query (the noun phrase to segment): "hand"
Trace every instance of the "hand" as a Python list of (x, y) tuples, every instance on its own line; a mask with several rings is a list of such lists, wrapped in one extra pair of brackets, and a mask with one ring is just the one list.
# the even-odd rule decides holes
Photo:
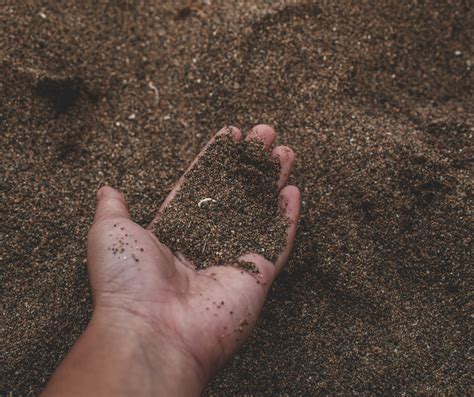
[[(176, 256), (162, 244), (150, 229), (165, 208), (172, 200), (183, 181), (183, 176), (168, 197), (150, 227), (145, 229), (132, 221), (124, 197), (111, 187), (102, 187), (98, 192), (96, 215), (88, 237), (88, 267), (94, 302), (94, 314), (89, 328), (108, 346), (101, 365), (117, 353), (117, 342), (121, 346), (131, 344), (139, 347), (125, 348), (127, 358), (134, 349), (138, 351), (129, 365), (144, 369), (145, 374), (137, 374), (137, 380), (142, 383), (133, 392), (142, 394), (145, 389), (176, 394), (199, 394), (212, 376), (236, 351), (254, 327), (271, 283), (287, 261), (295, 234), (300, 205), (300, 192), (295, 186), (285, 186), (294, 157), (290, 149), (280, 146), (272, 150), (271, 155), (279, 158), (281, 169), (279, 182), (281, 210), (290, 219), (286, 246), (275, 263), (271, 263), (263, 257), (254, 253), (245, 254), (241, 258), (256, 265), (261, 273), (254, 275), (233, 266), (213, 266), (198, 271), (181, 255)], [(277, 135), (270, 126), (260, 125), (252, 129), (246, 139), (261, 139), (268, 150)], [(221, 130), (218, 134), (231, 134), (236, 141), (242, 139), (241, 131), (233, 127)], [(127, 379), (130, 387), (131, 375)]]

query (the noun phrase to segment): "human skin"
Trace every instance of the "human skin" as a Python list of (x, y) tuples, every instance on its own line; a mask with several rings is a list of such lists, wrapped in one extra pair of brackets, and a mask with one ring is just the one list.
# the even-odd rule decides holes
[[(64, 396), (198, 396), (212, 377), (246, 340), (255, 325), (270, 285), (287, 261), (295, 235), (300, 206), (300, 191), (294, 186), (285, 186), (295, 156), (290, 149), (281, 145), (269, 152), (277, 134), (268, 125), (258, 125), (250, 131), (245, 139), (257, 139), (263, 141), (271, 156), (279, 159), (281, 166), (280, 177), (276, 185), (280, 192), (280, 209), (289, 222), (286, 246), (274, 264), (254, 252), (246, 254), (240, 258), (252, 262), (258, 267), (260, 274), (252, 275), (233, 266), (213, 266), (198, 271), (178, 252), (175, 256), (151, 231), (153, 224), (173, 198), (183, 181), (183, 176), (164, 202), (157, 216), (147, 229), (131, 221), (125, 198), (117, 191), (109, 187), (103, 187), (98, 191), (95, 218), (88, 235), (88, 269), (94, 304), (93, 316), (86, 329), (56, 370), (43, 393), (43, 397)], [(229, 134), (236, 140), (243, 139), (242, 133), (236, 127), (227, 127), (217, 134)], [(123, 252), (110, 249), (120, 240), (124, 241)], [(206, 149), (207, 145), (190, 166), (191, 168)]]

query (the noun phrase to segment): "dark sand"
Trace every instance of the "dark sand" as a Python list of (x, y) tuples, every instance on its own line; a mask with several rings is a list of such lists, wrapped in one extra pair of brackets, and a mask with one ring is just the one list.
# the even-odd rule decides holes
[[(249, 253), (258, 253), (274, 263), (285, 248), (289, 221), (281, 215), (276, 183), (280, 173), (280, 165), (276, 159), (271, 159), (268, 152), (261, 142), (243, 140), (236, 142), (228, 136), (216, 138), (215, 142), (211, 143), (195, 165), (185, 173), (186, 178), (174, 198), (159, 217), (153, 228), (160, 241), (169, 247), (174, 253), (181, 253), (199, 269), (215, 265), (240, 265), (239, 256)], [(245, 269), (251, 262), (246, 262)], [(252, 266), (253, 271), (258, 269)]]
[(472, 342), (469, 331), (472, 224), (472, 140), (474, 117), (472, 80), (474, 17), (470, 1), (366, 2), (325, 1), (310, 4), (278, 1), (201, 2), (187, 9), (184, 2), (114, 2), (114, 6), (96, 5), (91, 1), (58, 5), (33, 1), (9, 1), (0, 7), (0, 118), (2, 162), (2, 252), (4, 390), (23, 395), (36, 395), (62, 357), (86, 325), (91, 307), (85, 264), (86, 251), (85, 236), (92, 220), (96, 188), (106, 182), (124, 191), (136, 221), (146, 225), (174, 183), (207, 140), (224, 125), (233, 124), (245, 130), (257, 123), (272, 123), (279, 132), (279, 143), (291, 145), (298, 156), (291, 182), (300, 186), (303, 194), (302, 218), (294, 252), (286, 270), (272, 287), (257, 328), (247, 344), (207, 388), (208, 395), (279, 394), (377, 394), (426, 393), (469, 394), (472, 378), (467, 354)]

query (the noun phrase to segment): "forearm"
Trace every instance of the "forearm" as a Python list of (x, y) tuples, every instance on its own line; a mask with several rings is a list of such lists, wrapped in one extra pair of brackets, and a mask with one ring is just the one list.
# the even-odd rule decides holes
[(199, 395), (205, 385), (205, 380), (190, 358), (185, 356), (156, 335), (149, 335), (145, 329), (138, 329), (133, 325), (116, 326), (116, 319), (110, 321), (107, 316), (95, 313), (89, 325), (55, 372), (42, 396), (45, 397), (62, 396), (144, 396)]

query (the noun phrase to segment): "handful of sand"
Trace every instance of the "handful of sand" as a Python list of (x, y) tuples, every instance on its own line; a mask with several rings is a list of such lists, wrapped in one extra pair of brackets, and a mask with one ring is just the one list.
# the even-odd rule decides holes
[(278, 161), (271, 159), (262, 144), (254, 140), (234, 142), (229, 136), (219, 136), (207, 149), (193, 168), (188, 171), (184, 182), (174, 199), (166, 208), (155, 226), (154, 230), (160, 240), (174, 252), (180, 252), (200, 269), (213, 265), (234, 264), (240, 256), (247, 253), (257, 253), (274, 262), (285, 246), (288, 221), (280, 213), (276, 185), (280, 169)]

